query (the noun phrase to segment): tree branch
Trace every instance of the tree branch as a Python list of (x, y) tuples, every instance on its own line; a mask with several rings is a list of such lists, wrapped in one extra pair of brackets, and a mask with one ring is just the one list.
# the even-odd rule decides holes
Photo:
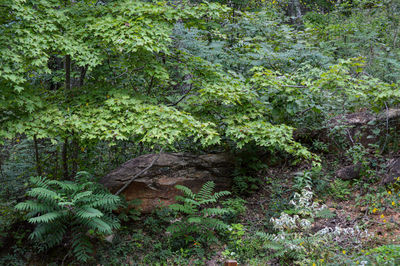
[(154, 164), (159, 158), (163, 150), (163, 148), (161, 148), (161, 149), (156, 157), (147, 167), (138, 173), (134, 176), (122, 187), (114, 194), (118, 196), (121, 192), (122, 192), (136, 179), (141, 175), (151, 168)]
[(185, 97), (186, 99), (186, 96), (190, 93), (193, 88), (193, 87), (191, 83), (190, 88), (177, 102), (167, 105), (170, 106), (175, 106), (181, 102)]

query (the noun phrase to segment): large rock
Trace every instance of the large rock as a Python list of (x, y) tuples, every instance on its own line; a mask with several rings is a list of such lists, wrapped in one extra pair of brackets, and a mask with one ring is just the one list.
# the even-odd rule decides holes
[(400, 176), (400, 158), (394, 158), (389, 161), (387, 166), (388, 170), (387, 174), (383, 182), (385, 185), (395, 183)]
[(330, 120), (328, 124), (328, 128), (330, 132), (337, 127), (343, 127), (347, 139), (351, 144), (360, 143), (366, 147), (370, 144), (376, 144), (386, 133), (387, 127), (398, 127), (399, 123), (400, 113), (400, 109), (388, 109), (376, 114), (368, 111), (364, 111), (338, 116)]
[(311, 140), (317, 139), (330, 145), (329, 150), (334, 150), (336, 146), (343, 142), (352, 145), (359, 143), (366, 147), (370, 144), (377, 144), (386, 134), (388, 128), (395, 128), (395, 130), (400, 130), (400, 109), (388, 109), (377, 114), (369, 111), (363, 111), (336, 116), (328, 121), (325, 127), (318, 129), (311, 130), (307, 128), (299, 128), (294, 131), (294, 139), (305, 144)]
[[(214, 154), (198, 155), (179, 153), (162, 153), (150, 168), (131, 183), (122, 193), (127, 200), (140, 199), (142, 203), (140, 206), (143, 212), (149, 212), (159, 205), (168, 205), (174, 202), (175, 196), (179, 194), (179, 190), (175, 189), (175, 185), (184, 185), (196, 192), (199, 191), (203, 184), (208, 181), (214, 181), (216, 184), (216, 191), (225, 190), (229, 190), (231, 186), (234, 163), (232, 158), (227, 154)], [(151, 164), (158, 155), (154, 154), (140, 156), (125, 163), (105, 176), (100, 182), (108, 188), (113, 194), (117, 191), (133, 177)]]
[(358, 164), (352, 165), (347, 166), (340, 169), (336, 172), (336, 177), (337, 177), (343, 180), (349, 180), (358, 179), (360, 176), (360, 172), (363, 164), (359, 163)]

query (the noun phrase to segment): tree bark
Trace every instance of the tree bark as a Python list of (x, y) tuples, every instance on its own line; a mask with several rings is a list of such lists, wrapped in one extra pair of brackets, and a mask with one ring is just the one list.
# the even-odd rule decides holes
[(36, 168), (38, 176), (42, 176), (42, 171), (40, 159), (38, 145), (38, 143), (36, 135), (35, 134), (33, 138), (34, 142), (35, 155), (36, 167)]
[(79, 81), (79, 85), (81, 88), (84, 84), (84, 81), (88, 67), (89, 66), (85, 66), (80, 68), (81, 71)]
[(78, 164), (79, 148), (79, 144), (77, 139), (76, 136), (73, 136), (72, 143), (72, 163), (71, 178), (74, 178), (76, 175), (78, 168)]
[(301, 8), (299, 0), (292, 0), (293, 2), (294, 9), (296, 17), (296, 19), (298, 19), (302, 17)]
[(71, 88), (71, 59), (70, 55), (66, 55), (65, 58), (65, 85), (67, 93), (69, 93), (69, 91)]
[(68, 138), (65, 138), (62, 149), (62, 154), (63, 172), (64, 178), (67, 179), (69, 178), (68, 169), (68, 155), (67, 157), (68, 149)]

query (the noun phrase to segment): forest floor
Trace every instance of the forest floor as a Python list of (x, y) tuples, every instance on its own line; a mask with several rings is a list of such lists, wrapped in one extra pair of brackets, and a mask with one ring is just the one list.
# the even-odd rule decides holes
[[(362, 259), (369, 258), (381, 247), (395, 247), (395, 251), (391, 249), (382, 251), (391, 253), (373, 261), (372, 265), (379, 265), (382, 261), (392, 265), (400, 259), (400, 249), (395, 245), (400, 245), (400, 213), (398, 208), (400, 196), (395, 188), (382, 186), (383, 172), (381, 168), (369, 169), (368, 177), (362, 176), (354, 180), (344, 181), (335, 177), (335, 171), (346, 165), (346, 162), (337, 162), (335, 155), (326, 159), (321, 172), (312, 180), (314, 193), (313, 202), (326, 205), (333, 217), (313, 219), (310, 236), (324, 228), (346, 230), (354, 229), (355, 233), (348, 233), (343, 236), (338, 235), (332, 242), (325, 243), (321, 239), (317, 249), (310, 244), (306, 251), (303, 265), (335, 265), (337, 259), (343, 265), (359, 264)], [(285, 264), (290, 265), (293, 261), (274, 258), (251, 258), (251, 256), (257, 257), (263, 252), (260, 248), (263, 244), (253, 237), (259, 232), (273, 232), (271, 217), (277, 217), (282, 212), (293, 214), (293, 208), (290, 204), (293, 194), (305, 182), (301, 177), (301, 173), (307, 171), (306, 166), (284, 166), (280, 165), (259, 172), (260, 182), (256, 191), (240, 198), (245, 200), (245, 211), (235, 218), (233, 234), (218, 244), (212, 245), (205, 251), (199, 247), (193, 246), (187, 249), (180, 249), (180, 255), (176, 254), (169, 258), (164, 258), (167, 263), (177, 264), (204, 265), (220, 265), (228, 259), (236, 259), (241, 265), (255, 265), (266, 264), (281, 265)], [(149, 260), (148, 252), (154, 252), (151, 261), (158, 260), (162, 261), (162, 243), (165, 239), (165, 235), (153, 227), (163, 227), (163, 219), (167, 220), (161, 210), (151, 215), (142, 216), (132, 227), (143, 228), (136, 232), (147, 236), (135, 238), (139, 245), (147, 246), (151, 249), (139, 254), (131, 255), (128, 264), (134, 265), (133, 261), (141, 261), (145, 263)], [(191, 253), (192, 249), (197, 250), (195, 254)], [(318, 260), (319, 253), (324, 254)], [(360, 236), (366, 231), (368, 235)], [(154, 249), (158, 245), (161, 250)], [(328, 263), (330, 255), (333, 259)], [(153, 240), (143, 240), (147, 237)]]
[[(295, 261), (293, 255), (289, 254), (279, 257), (273, 257), (274, 251), (264, 248), (267, 242), (257, 237), (258, 232), (277, 233), (270, 219), (284, 213), (293, 216), (296, 212), (290, 202), (296, 192), (308, 182), (303, 173), (309, 170), (305, 165), (296, 166), (280, 165), (259, 171), (257, 189), (239, 197), (245, 201), (239, 204), (242, 212), (230, 222), (233, 229), (230, 234), (223, 235), (220, 242), (207, 246), (194, 243), (178, 249), (174, 246), (166, 229), (172, 218), (171, 213), (165, 208), (156, 209), (153, 213), (139, 215), (122, 223), (122, 228), (110, 238), (100, 242), (94, 242), (95, 248), (92, 261), (87, 265), (221, 265), (228, 259), (235, 259), (242, 265), (291, 265)], [(301, 265), (337, 265), (336, 260), (342, 265), (356, 265), (360, 261), (373, 255), (377, 248), (386, 247), (379, 253), (390, 252), (369, 265), (380, 265), (376, 261), (385, 262), (389, 265), (396, 265), (400, 258), (400, 217), (399, 206), (400, 195), (395, 186), (382, 186), (383, 171), (378, 167), (368, 170), (368, 177), (362, 176), (355, 180), (344, 181), (335, 177), (335, 171), (346, 165), (346, 162), (338, 162), (333, 156), (324, 160), (324, 164), (321, 171), (312, 177), (313, 197), (311, 201), (326, 205), (330, 212), (330, 217), (312, 217), (311, 231), (306, 232), (296, 231), (291, 242), (301, 246), (300, 239), (305, 239), (309, 236), (315, 236), (317, 232), (324, 228), (345, 230), (354, 229), (356, 233), (338, 236), (328, 241), (318, 238), (300, 251)], [(14, 242), (7, 244), (6, 248), (11, 259), (17, 265), (47, 265), (50, 261), (59, 265), (75, 265), (69, 251), (60, 246), (45, 252), (46, 256), (36, 255), (32, 248), (23, 243), (26, 236), (20, 236), (20, 243)], [(24, 232), (32, 229), (22, 225), (16, 232)], [(361, 232), (368, 231), (368, 235), (361, 236)], [(228, 198), (237, 198), (236, 194)], [(293, 232), (285, 234), (290, 236)]]

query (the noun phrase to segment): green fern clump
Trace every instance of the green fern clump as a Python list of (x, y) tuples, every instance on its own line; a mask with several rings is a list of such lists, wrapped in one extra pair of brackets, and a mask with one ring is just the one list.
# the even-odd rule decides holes
[(177, 220), (170, 225), (167, 230), (172, 236), (174, 242), (183, 245), (194, 244), (194, 245), (214, 243), (218, 241), (217, 233), (225, 230), (229, 227), (220, 218), (224, 215), (230, 212), (230, 209), (224, 208), (208, 207), (212, 204), (216, 204), (221, 197), (231, 194), (227, 191), (224, 191), (213, 193), (215, 187), (215, 183), (211, 181), (205, 183), (197, 194), (192, 192), (189, 188), (179, 185), (176, 186), (177, 189), (183, 192), (183, 196), (176, 196), (177, 203), (169, 206), (170, 209), (180, 215)]
[(112, 210), (116, 209), (120, 203), (120, 198), (102, 190), (97, 184), (90, 182), (78, 182), (50, 180), (44, 177), (32, 177), (30, 180), (33, 186), (26, 194), (33, 199), (31, 199), (16, 205), (16, 209), (22, 211), (27, 212), (27, 221), (37, 225), (29, 238), (41, 242), (46, 248), (50, 248), (60, 244), (67, 236), (71, 239), (71, 244), (73, 253), (78, 260), (85, 262), (91, 257), (89, 255), (92, 251), (92, 245), (89, 239), (88, 233), (99, 233), (104, 235), (112, 233), (113, 229), (119, 228), (119, 221), (112, 214)]

